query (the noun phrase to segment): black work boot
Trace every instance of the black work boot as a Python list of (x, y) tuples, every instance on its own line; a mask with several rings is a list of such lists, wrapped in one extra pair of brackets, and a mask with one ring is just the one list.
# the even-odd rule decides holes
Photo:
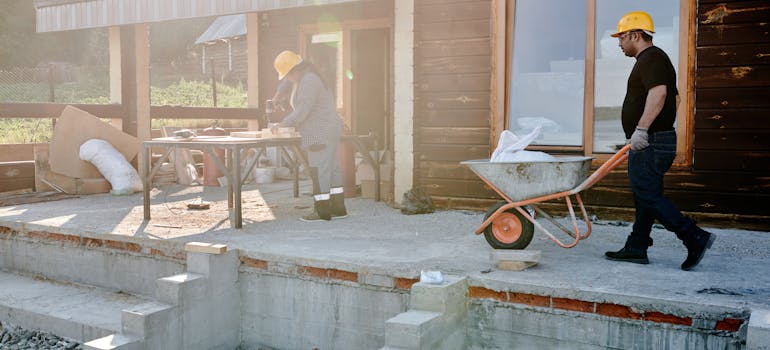
[(330, 203), (329, 194), (323, 194), (319, 195), (314, 195), (314, 211), (311, 213), (300, 218), (300, 220), (308, 222), (326, 220), (326, 221), (331, 220)]
[(330, 188), (330, 201), (331, 215), (332, 219), (339, 219), (344, 218), (348, 216), (344, 201), (344, 189), (341, 187)]
[(686, 260), (682, 263), (681, 268), (683, 270), (688, 271), (697, 266), (705, 254), (705, 251), (711, 247), (716, 238), (715, 234), (706, 231), (698, 228), (694, 238), (693, 239), (684, 241), (684, 245), (687, 247), (688, 253)]
[(630, 262), (640, 264), (650, 264), (647, 255), (647, 247), (652, 245), (652, 239), (648, 237), (638, 237), (629, 235), (623, 248), (616, 252), (609, 251), (605, 253), (605, 257), (610, 260)]

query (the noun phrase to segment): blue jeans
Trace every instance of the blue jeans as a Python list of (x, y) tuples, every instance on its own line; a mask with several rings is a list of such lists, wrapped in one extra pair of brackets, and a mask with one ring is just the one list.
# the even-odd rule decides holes
[[(636, 209), (635, 220), (631, 234), (638, 246), (649, 241), (651, 246), (650, 234), (652, 226), (656, 218), (667, 230), (674, 232), (686, 244), (696, 239), (698, 230), (693, 221), (685, 217), (681, 213), (669, 199), (664, 196), (664, 174), (671, 166), (676, 154), (676, 131), (663, 131), (650, 134), (648, 140), (650, 145), (645, 149), (638, 151), (631, 150), (628, 159), (628, 172)], [(639, 246), (637, 248), (648, 248)]]

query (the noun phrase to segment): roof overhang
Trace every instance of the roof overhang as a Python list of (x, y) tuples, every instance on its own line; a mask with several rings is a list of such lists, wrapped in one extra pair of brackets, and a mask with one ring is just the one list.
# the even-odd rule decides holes
[(365, 0), (161, 0), (35, 0), (37, 32), (44, 32), (62, 31), (89, 28), (116, 26), (131, 24), (159, 22), (163, 21), (215, 16), (299, 7), (335, 4), (360, 1)]

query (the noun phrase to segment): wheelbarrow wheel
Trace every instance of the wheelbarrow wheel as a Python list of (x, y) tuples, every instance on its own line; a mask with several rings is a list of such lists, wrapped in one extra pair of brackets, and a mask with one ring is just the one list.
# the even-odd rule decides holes
[[(527, 247), (533, 238), (534, 230), (534, 225), (513, 207), (497, 216), (484, 230), (484, 235), (486, 240), (494, 249), (523, 249)], [(493, 206), (486, 212), (484, 220), (488, 219), (494, 212), (508, 202), (500, 202)]]

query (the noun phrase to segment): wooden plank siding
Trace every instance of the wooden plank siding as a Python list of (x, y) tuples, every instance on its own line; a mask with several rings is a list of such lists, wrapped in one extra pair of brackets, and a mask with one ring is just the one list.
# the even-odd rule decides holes
[[(698, 20), (695, 36), (695, 80), (693, 164), (670, 170), (665, 179), (667, 196), (685, 213), (702, 224), (770, 230), (770, 213), (763, 204), (770, 199), (770, 100), (770, 39), (769, 31), (770, 5), (767, 1), (729, 1), (693, 0)], [(485, 209), (500, 199), (497, 194), (457, 162), (470, 159), (487, 158), (493, 147), (488, 135), (491, 119), (492, 49), (492, 1), (432, 0), (415, 0), (415, 184), (427, 189), (438, 206), (461, 209)], [(626, 171), (621, 167), (582, 195), (590, 211), (604, 219), (633, 220), (633, 201)], [(542, 205), (559, 213), (566, 209), (563, 204), (549, 202)]]
[(490, 153), (489, 139), (491, 118), (492, 54), (492, 1), (457, 1), (415, 0), (415, 57), (414, 80), (415, 85), (414, 138), (415, 160), (415, 185), (423, 188), (436, 199), (438, 205), (457, 208), (475, 205), (479, 200), (483, 202), (496, 198), (496, 194), (465, 167), (458, 164), (461, 160), (488, 158)]
[(770, 5), (767, 1), (727, 1), (699, 0), (697, 12), (698, 30), (696, 40), (697, 63), (695, 85), (696, 107), (694, 126), (694, 148), (692, 174), (687, 182), (701, 184), (703, 189), (691, 192), (682, 201), (687, 205), (693, 205), (705, 212), (759, 216), (756, 221), (759, 227), (770, 229), (767, 218), (770, 214), (763, 203), (770, 199), (770, 100), (770, 37), (769, 33)]

